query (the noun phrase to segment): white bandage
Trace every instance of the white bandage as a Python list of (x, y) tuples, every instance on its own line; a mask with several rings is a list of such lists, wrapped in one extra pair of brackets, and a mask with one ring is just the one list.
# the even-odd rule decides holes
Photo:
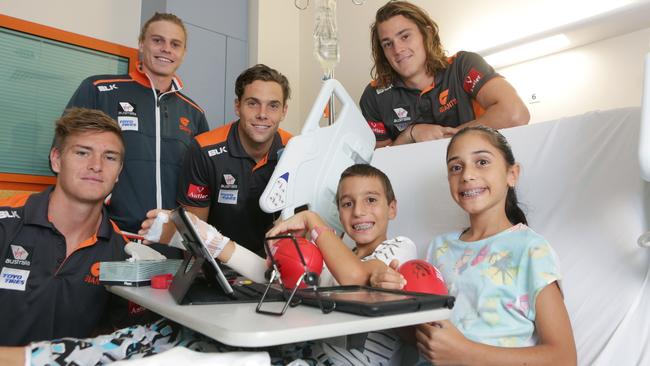
[(183, 250), (187, 250), (186, 249), (182, 242), (182, 237), (181, 235), (177, 230), (171, 239), (168, 245), (172, 247), (178, 248)]
[(230, 240), (229, 238), (221, 234), (217, 229), (195, 216), (196, 215), (189, 214), (193, 227), (206, 246), (211, 256), (215, 258), (219, 256), (227, 244)]
[[(223, 250), (226, 245), (230, 240), (228, 237), (222, 235), (217, 229), (195, 216), (194, 214), (187, 212), (187, 216), (190, 218), (190, 222), (195, 231), (203, 242), (211, 256), (216, 258)], [(177, 231), (167, 245), (185, 250), (187, 250), (182, 243), (182, 235)], [(156, 218), (156, 222), (159, 218), (160, 214)]]
[(149, 241), (153, 242), (158, 243), (162, 234), (164, 225), (169, 221), (169, 216), (166, 211), (159, 212), (144, 238)]

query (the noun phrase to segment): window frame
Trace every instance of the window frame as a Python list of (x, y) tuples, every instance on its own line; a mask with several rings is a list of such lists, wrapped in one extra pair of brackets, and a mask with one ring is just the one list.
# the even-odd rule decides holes
[[(127, 58), (129, 65), (129, 72), (134, 71), (137, 66), (138, 56), (138, 51), (137, 49), (66, 31), (56, 28), (0, 14), (0, 27), (27, 34), (68, 44)], [(56, 176), (45, 176), (0, 172), (0, 190), (35, 191), (41, 191), (48, 186), (56, 183)]]

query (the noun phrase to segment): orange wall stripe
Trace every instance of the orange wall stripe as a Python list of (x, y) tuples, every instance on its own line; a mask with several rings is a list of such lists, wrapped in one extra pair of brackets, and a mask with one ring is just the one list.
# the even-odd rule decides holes
[(50, 185), (44, 184), (23, 183), (5, 182), (0, 182), (0, 192), (9, 191), (19, 191), (38, 192), (42, 191)]
[(129, 70), (131, 71), (136, 69), (138, 57), (137, 49), (128, 47), (121, 45), (74, 33), (16, 18), (0, 14), (0, 27), (6, 28), (38, 36), (50, 39), (105, 52), (112, 54), (129, 58)]
[(51, 185), (56, 183), (56, 177), (52, 176), (39, 176), (22, 174), (4, 173), (0, 173), (0, 181), (6, 182), (25, 183), (40, 184)]
[(56, 183), (56, 177), (46, 176), (41, 176), (7, 173), (0, 173), (0, 190), (9, 190), (32, 191), (32, 192), (41, 191), (47, 187)]

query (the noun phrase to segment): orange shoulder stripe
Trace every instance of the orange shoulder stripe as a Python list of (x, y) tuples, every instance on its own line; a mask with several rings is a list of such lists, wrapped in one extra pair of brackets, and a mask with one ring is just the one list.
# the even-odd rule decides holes
[(127, 237), (121, 232), (121, 230), (114, 221), (109, 219), (109, 221), (113, 227), (114, 231), (118, 234), (121, 235), (125, 242), (126, 243), (130, 242), (129, 241)]
[(199, 146), (204, 147), (217, 144), (226, 141), (229, 132), (232, 125), (233, 124), (229, 124), (224, 126), (208, 131), (199, 135), (195, 137), (196, 140), (199, 144)]
[(195, 108), (200, 111), (200, 112), (205, 113), (204, 110), (187, 98), (180, 93), (178, 91), (176, 94), (182, 99)]
[(288, 142), (293, 136), (291, 133), (282, 129), (278, 129), (278, 132), (281, 138), (283, 146), (284, 144), (285, 146)]
[(97, 80), (93, 82), (93, 85), (97, 85), (103, 83), (123, 82), (134, 82), (134, 80), (132, 79), (107, 79), (103, 80)]
[(32, 193), (28, 193), (22, 193), (12, 196), (0, 199), (0, 206), (6, 206), (15, 208), (24, 206), (27, 200)]

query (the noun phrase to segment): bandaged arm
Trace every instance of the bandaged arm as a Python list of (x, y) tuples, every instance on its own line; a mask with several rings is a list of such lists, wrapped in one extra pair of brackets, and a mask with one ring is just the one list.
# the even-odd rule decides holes
[[(220, 233), (218, 230), (211, 225), (201, 220), (192, 213), (187, 213), (192, 225), (205, 244), (208, 251), (211, 255), (242, 275), (258, 283), (264, 283), (266, 280), (264, 275), (267, 268), (267, 264), (265, 260), (246, 248), (236, 243)], [(162, 231), (162, 225), (170, 220), (167, 212), (160, 212), (156, 218), (145, 238), (151, 241), (157, 241)], [(185, 248), (182, 243), (182, 237), (177, 231), (168, 245), (185, 250)]]
[[(230, 241), (218, 259), (231, 268), (239, 273), (255, 282), (262, 283), (267, 282), (265, 275), (267, 264), (265, 260), (256, 254), (244, 247), (232, 241)], [(233, 251), (229, 250), (231, 246)], [(230, 258), (225, 258), (227, 256)]]

